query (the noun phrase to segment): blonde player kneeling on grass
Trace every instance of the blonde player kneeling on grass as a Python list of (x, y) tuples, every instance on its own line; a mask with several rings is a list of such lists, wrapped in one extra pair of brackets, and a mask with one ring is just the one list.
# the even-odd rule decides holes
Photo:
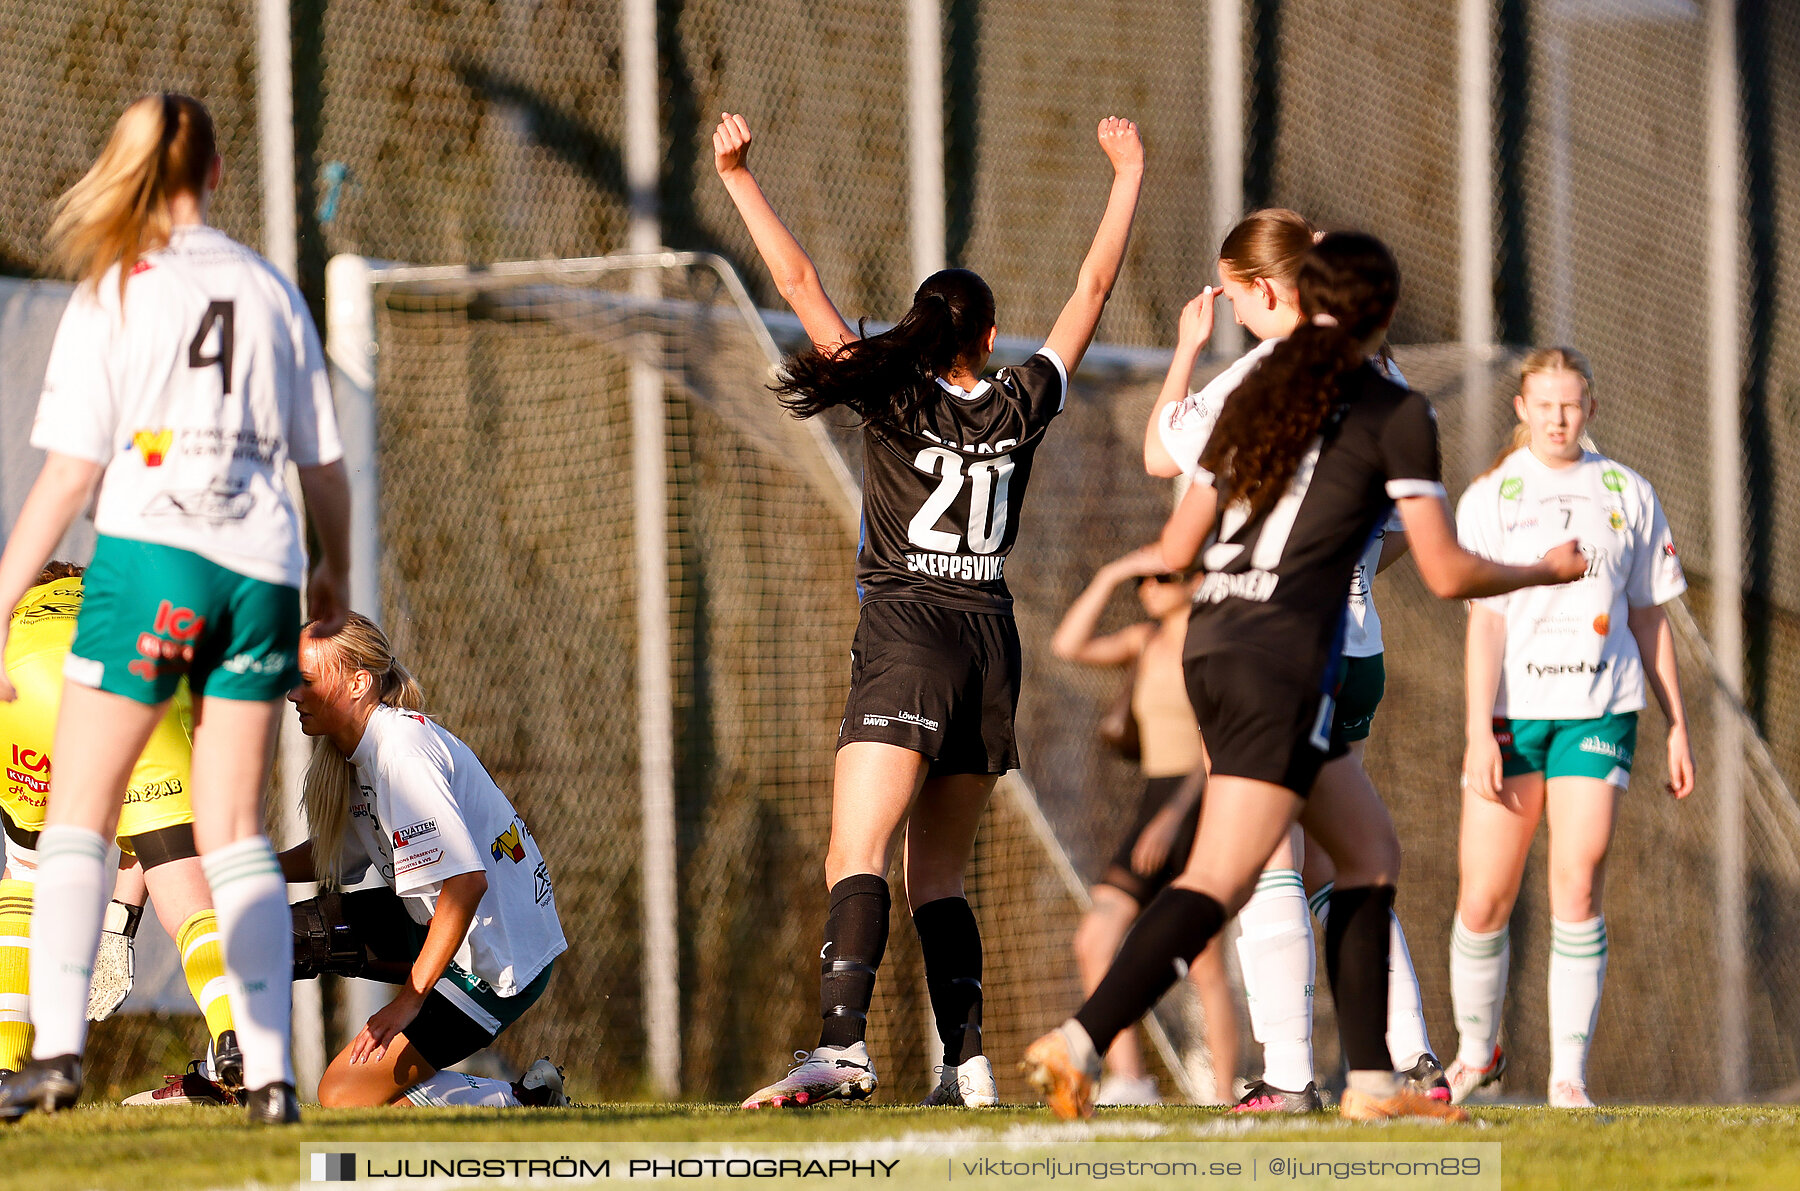
[[(130, 993), (133, 971), (132, 943), (147, 895), (153, 893), (158, 917), (179, 948), (187, 984), (207, 1021), (213, 1058), (155, 1093), (155, 1103), (237, 1103), (243, 1067), (225, 984), (216, 917), (194, 844), (188, 789), (190, 778), (192, 701), (185, 686), (179, 688), (132, 772), (115, 835), (126, 859), (109, 906), (89, 1004), (89, 1019), (104, 1020)], [(0, 794), (7, 844), (6, 875), (0, 883), (0, 1074), (19, 1070), (28, 1056), (33, 1034), (26, 1008), (29, 984), (29, 941), (39, 834), (44, 826), (55, 724), (63, 687), (62, 671), (82, 601), (82, 567), (60, 561), (49, 565), (12, 613), (5, 670), (19, 697), (0, 706), (0, 748), (6, 759), (7, 781)]]
[[(391, 1105), (488, 1106), (565, 1105), (560, 1071), (546, 1059), (535, 1063), (518, 1085), (446, 1070), (487, 1045), (538, 1000), (549, 983), (554, 959), (566, 949), (546, 864), (522, 818), (466, 745), (422, 714), (423, 695), (375, 623), (351, 612), (343, 629), (330, 637), (303, 636), (300, 651), (301, 684), (291, 694), (303, 732), (317, 739), (304, 785), (304, 807), (312, 838), (280, 856), (289, 882), (319, 881), (323, 896), (295, 907), (297, 978), (328, 972), (397, 982), (399, 991), (331, 1062), (319, 1084), (320, 1103), (328, 1108)], [(389, 887), (332, 896), (345, 877), (373, 863)], [(316, 939), (318, 952), (341, 955), (348, 963), (312, 964), (303, 959)]]
[(1595, 410), (1591, 369), (1583, 355), (1565, 347), (1532, 352), (1523, 364), (1513, 447), (1467, 490), (1458, 507), (1458, 537), (1470, 551), (1503, 562), (1525, 562), (1572, 534), (1584, 544), (1589, 568), (1577, 584), (1471, 601), (1467, 637), (1467, 749), (1464, 762), (1458, 905), (1451, 946), (1451, 985), (1461, 1043), (1447, 1074), (1457, 1103), (1500, 1077), (1505, 1065), (1498, 1038), (1510, 956), (1508, 925), (1538, 822), (1549, 818), (1552, 940), (1548, 998), (1552, 1054), (1548, 1099), (1556, 1107), (1590, 1107), (1584, 1068), (1597, 1020), (1609, 946), (1601, 905), (1606, 861), (1619, 799), (1628, 785), (1647, 682), (1668, 720), (1668, 791), (1679, 800), (1693, 790), (1694, 772), (1672, 634), (1662, 607), (1687, 588), (1661, 504), (1646, 479), (1581, 444)]
[[(79, 1095), (93, 959), (102, 933), (106, 854), (134, 766), (185, 678), (194, 700), (191, 798), (195, 843), (213, 896), (253, 1122), (286, 1123), (299, 1119), (289, 1047), (291, 957), (283, 881), (263, 825), (263, 800), (282, 695), (293, 685), (307, 560), (300, 514), (288, 488), (288, 464), (295, 464), (324, 559), (309, 581), (312, 614), (332, 628), (343, 613), (337, 587), (347, 568), (349, 497), (323, 354), (299, 291), (265, 260), (205, 224), (222, 173), (211, 117), (192, 97), (161, 92), (127, 107), (94, 167), (59, 201), (50, 234), (50, 259), (80, 282), (65, 308), (50, 354), (31, 442), (47, 455), (0, 560), (0, 609), (16, 606), (72, 523), (92, 503), (97, 542), (69, 655), (55, 736), (56, 767), (40, 840), (31, 961), (33, 1058), (0, 1092), (0, 1120), (71, 1107)], [(16, 697), (10, 683), (0, 680), (0, 702)]]

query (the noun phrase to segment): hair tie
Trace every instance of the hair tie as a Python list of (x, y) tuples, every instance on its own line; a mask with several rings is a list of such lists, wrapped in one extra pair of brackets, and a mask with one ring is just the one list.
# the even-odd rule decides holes
[(1324, 327), (1338, 327), (1340, 324), (1337, 318), (1327, 313), (1320, 313), (1313, 316), (1311, 321), (1315, 326)]

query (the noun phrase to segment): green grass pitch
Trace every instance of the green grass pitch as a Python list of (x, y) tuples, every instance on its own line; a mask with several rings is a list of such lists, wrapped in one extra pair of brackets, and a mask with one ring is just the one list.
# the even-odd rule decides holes
[(251, 1130), (230, 1110), (198, 1108), (133, 1109), (85, 1107), (50, 1118), (31, 1117), (0, 1132), (0, 1191), (174, 1188), (199, 1191), (246, 1185), (299, 1186), (301, 1150), (407, 1140), (471, 1142), (788, 1142), (854, 1143), (860, 1140), (953, 1133), (962, 1141), (1027, 1136), (1043, 1142), (1127, 1136), (1152, 1141), (1467, 1141), (1500, 1143), (1507, 1191), (1579, 1188), (1800, 1188), (1800, 1107), (1782, 1106), (1716, 1108), (1615, 1106), (1573, 1112), (1531, 1108), (1476, 1108), (1472, 1125), (1353, 1126), (1330, 1117), (1245, 1120), (1211, 1108), (1105, 1109), (1094, 1123), (1060, 1124), (1042, 1108), (959, 1110), (853, 1106), (747, 1113), (726, 1106), (626, 1104), (558, 1110), (311, 1110), (296, 1130)]

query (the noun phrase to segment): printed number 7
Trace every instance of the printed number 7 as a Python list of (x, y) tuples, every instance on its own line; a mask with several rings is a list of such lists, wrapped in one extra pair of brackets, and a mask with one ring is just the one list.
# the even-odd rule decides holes
[(1570, 529), (1572, 521), (1572, 509), (1565, 507), (1562, 511), (1564, 518), (1564, 530)]
[[(188, 364), (190, 368), (201, 369), (217, 364), (221, 372), (224, 395), (230, 395), (232, 387), (232, 366), (234, 347), (234, 303), (230, 301), (212, 301), (208, 305), (199, 328), (188, 347)], [(207, 340), (216, 327), (217, 333), (214, 354), (205, 354)]]

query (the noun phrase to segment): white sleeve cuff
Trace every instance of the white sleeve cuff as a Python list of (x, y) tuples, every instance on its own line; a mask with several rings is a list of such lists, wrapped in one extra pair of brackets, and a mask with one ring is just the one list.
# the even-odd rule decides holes
[(29, 441), (31, 447), (47, 453), (54, 453), (105, 467), (110, 462), (111, 452), (97, 447), (92, 443), (76, 443), (62, 440), (50, 435), (33, 435)]
[(1055, 350), (1046, 344), (1040, 348), (1036, 354), (1044, 356), (1052, 363), (1060, 378), (1062, 389), (1062, 393), (1058, 407), (1060, 411), (1065, 405), (1068, 392), (1069, 382), (1068, 370), (1066, 364)]
[(1417, 497), (1446, 497), (1446, 489), (1442, 483), (1420, 479), (1396, 479), (1387, 482), (1385, 490), (1388, 497), (1394, 500)]

